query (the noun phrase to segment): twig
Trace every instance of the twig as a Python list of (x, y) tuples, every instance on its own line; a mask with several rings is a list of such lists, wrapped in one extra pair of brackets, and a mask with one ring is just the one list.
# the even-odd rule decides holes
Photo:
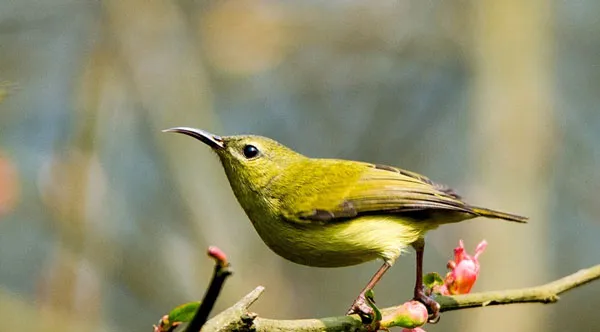
[(581, 270), (575, 273), (544, 285), (528, 288), (468, 294), (449, 297), (445, 296), (437, 299), (441, 306), (441, 311), (449, 311), (483, 306), (509, 304), (514, 303), (552, 303), (558, 301), (559, 297), (558, 295), (566, 291), (600, 278), (600, 264), (593, 267)]
[[(366, 331), (366, 327), (362, 323), (358, 315), (333, 317), (317, 319), (291, 320), (277, 320), (262, 318), (256, 318), (255, 314), (249, 313), (246, 309), (263, 292), (260, 286), (235, 305), (208, 321), (202, 332), (216, 331), (221, 332), (231, 331), (282, 332), (311, 332)], [(539, 286), (528, 288), (512, 290), (485, 292), (454, 296), (439, 296), (436, 300), (441, 304), (441, 311), (448, 311), (502, 304), (525, 303), (553, 303), (559, 299), (558, 295), (566, 291), (600, 278), (600, 264), (590, 268), (582, 270), (558, 280)], [(398, 308), (392, 307), (381, 310), (383, 315), (389, 314)]]
[(207, 254), (215, 260), (215, 266), (211, 282), (198, 309), (184, 332), (198, 332), (204, 325), (207, 321), (209, 315), (213, 308), (225, 281), (232, 273), (230, 266), (224, 253), (216, 247), (209, 247)]
[(208, 321), (203, 328), (202, 332), (209, 331), (219, 332), (222, 331), (248, 331), (252, 326), (257, 315), (248, 311), (249, 306), (253, 304), (264, 291), (264, 287), (259, 286), (231, 307), (220, 313)]

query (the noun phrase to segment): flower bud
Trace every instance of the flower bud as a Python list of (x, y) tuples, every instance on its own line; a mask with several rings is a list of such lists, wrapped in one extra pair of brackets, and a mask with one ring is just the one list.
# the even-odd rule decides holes
[(208, 251), (208, 255), (214, 259), (219, 265), (224, 267), (229, 265), (228, 262), (226, 254), (220, 249), (218, 247), (214, 246), (209, 246)]
[(426, 307), (420, 302), (413, 300), (405, 303), (397, 308), (395, 312), (384, 317), (381, 321), (380, 326), (387, 328), (395, 326), (411, 329), (420, 327), (426, 323), (428, 319), (428, 312)]
[(454, 261), (449, 261), (447, 266), (450, 271), (446, 276), (444, 284), (440, 289), (440, 293), (444, 295), (449, 295), (468, 294), (475, 283), (479, 273), (480, 265), (478, 261), (478, 257), (485, 249), (488, 243), (484, 240), (480, 242), (475, 251), (475, 256), (470, 256), (465, 250), (463, 241), (461, 239), (458, 247), (454, 249)]

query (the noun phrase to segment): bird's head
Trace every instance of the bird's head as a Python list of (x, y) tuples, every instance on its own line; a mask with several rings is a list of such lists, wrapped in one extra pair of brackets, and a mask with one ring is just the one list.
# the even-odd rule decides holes
[(184, 134), (196, 138), (209, 146), (219, 157), (232, 186), (241, 186), (240, 190), (247, 189), (259, 191), (266, 186), (275, 177), (280, 174), (288, 165), (306, 157), (269, 138), (253, 135), (218, 136), (200, 129), (185, 127), (176, 127), (164, 130), (166, 132), (174, 132)]

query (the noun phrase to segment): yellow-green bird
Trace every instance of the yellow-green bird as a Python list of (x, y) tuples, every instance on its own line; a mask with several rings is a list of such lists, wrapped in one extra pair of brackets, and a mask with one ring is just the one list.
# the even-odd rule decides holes
[(181, 133), (195, 138), (210, 146), (220, 159), (234, 194), (261, 238), (269, 248), (282, 257), (298, 264), (320, 267), (340, 267), (354, 265), (380, 258), (384, 262), (349, 309), (348, 314), (358, 313), (363, 317), (372, 317), (373, 312), (366, 302), (365, 293), (372, 288), (401, 254), (411, 246), (416, 250), (416, 280), (413, 298), (427, 305), (432, 319), (437, 319), (440, 305), (424, 294), (422, 283), (422, 268), (425, 232), (447, 223), (453, 223), (481, 216), (523, 223), (528, 218), (469, 205), (448, 187), (437, 184), (421, 175), (393, 167), (349, 160), (310, 158), (296, 152), (269, 138), (254, 135), (218, 136), (199, 129), (184, 127), (176, 127), (164, 131)]

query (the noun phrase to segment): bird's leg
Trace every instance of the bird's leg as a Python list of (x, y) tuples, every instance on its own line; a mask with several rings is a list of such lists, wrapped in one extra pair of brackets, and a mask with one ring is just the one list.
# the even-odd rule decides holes
[(389, 262), (384, 262), (384, 263), (373, 276), (371, 279), (361, 292), (348, 311), (347, 315), (355, 314), (359, 314), (363, 322), (367, 322), (373, 319), (374, 313), (372, 308), (368, 304), (365, 295), (365, 293), (374, 288), (374, 287), (384, 274), (391, 266)]
[(414, 300), (418, 301), (422, 303), (427, 307), (429, 314), (429, 323), (436, 323), (439, 319), (440, 305), (432, 298), (426, 295), (424, 291), (423, 280), (423, 267), (424, 249), (425, 243), (423, 237), (412, 244), (413, 247), (416, 251), (416, 279), (414, 291)]

